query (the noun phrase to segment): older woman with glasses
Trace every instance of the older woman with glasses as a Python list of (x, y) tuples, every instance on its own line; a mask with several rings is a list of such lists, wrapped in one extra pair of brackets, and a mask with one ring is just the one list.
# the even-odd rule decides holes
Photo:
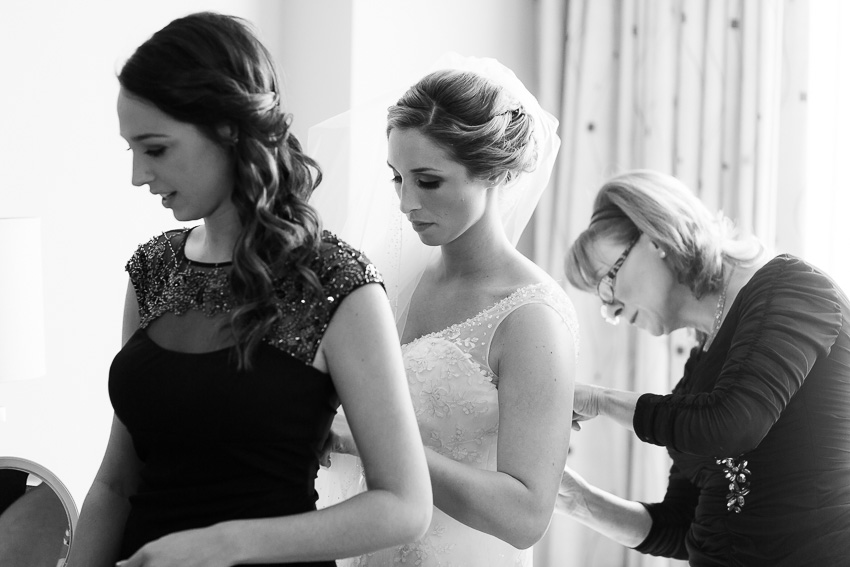
[(769, 256), (755, 238), (736, 238), (727, 219), (710, 213), (685, 185), (670, 176), (646, 170), (628, 172), (606, 181), (597, 196), (590, 225), (571, 246), (565, 267), (571, 284), (601, 297), (603, 318), (614, 325), (623, 320), (658, 336), (684, 327), (696, 330), (698, 341), (671, 395), (618, 391), (587, 384), (575, 384), (574, 429), (580, 429), (579, 422), (603, 415), (634, 432), (641, 441), (666, 447), (672, 459), (666, 495), (661, 503), (630, 502), (595, 487), (569, 468), (562, 479), (557, 509), (604, 535), (644, 553), (689, 560), (691, 565), (753, 566), (850, 565), (850, 302), (831, 278), (810, 264), (790, 255)]

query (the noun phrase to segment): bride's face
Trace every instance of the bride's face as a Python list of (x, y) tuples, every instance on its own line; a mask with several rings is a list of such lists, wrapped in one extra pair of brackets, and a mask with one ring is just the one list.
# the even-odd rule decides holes
[(471, 179), (463, 165), (449, 158), (440, 146), (434, 143), (415, 129), (396, 129), (390, 132), (388, 140), (388, 164), (392, 171), (394, 184), (400, 200), (400, 209), (407, 217), (423, 243), (434, 246), (448, 244), (464, 234), (484, 217), (487, 207), (488, 185), (483, 181)]

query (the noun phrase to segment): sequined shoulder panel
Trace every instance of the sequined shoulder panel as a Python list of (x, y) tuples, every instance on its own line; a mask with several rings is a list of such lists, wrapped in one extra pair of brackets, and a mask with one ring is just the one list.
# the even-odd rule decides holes
[(203, 272), (179, 272), (175, 249), (182, 249), (182, 243), (190, 229), (179, 229), (166, 232), (152, 238), (147, 242), (139, 246), (125, 266), (135, 289), (139, 310), (141, 328), (146, 328), (150, 322), (166, 312), (172, 312), (178, 315), (187, 312), (193, 302), (179, 301), (181, 297), (185, 298), (192, 283), (200, 284), (208, 279)]
[(323, 291), (320, 297), (315, 291), (290, 277), (284, 277), (276, 282), (277, 299), (284, 316), (266, 338), (266, 342), (300, 359), (308, 364), (313, 361), (321, 339), (337, 307), (348, 294), (365, 284), (376, 283), (383, 285), (383, 279), (376, 267), (366, 256), (326, 230), (323, 236), (323, 246), (309, 267), (317, 274)]
[[(314, 358), (320, 341), (337, 307), (346, 296), (358, 287), (370, 283), (384, 283), (377, 269), (363, 254), (326, 230), (320, 248), (308, 264), (318, 278), (321, 288), (321, 293), (291, 274), (284, 274), (275, 281), (275, 301), (282, 315), (264, 340), (269, 344), (309, 364)], [(134, 286), (139, 306), (140, 327), (145, 328), (154, 320), (165, 313), (182, 314), (190, 310), (198, 310), (210, 317), (229, 312), (234, 306), (229, 277), (230, 264), (210, 265), (187, 261), (183, 253), (183, 244), (189, 229), (181, 229), (164, 233), (139, 246), (127, 264), (126, 268)]]

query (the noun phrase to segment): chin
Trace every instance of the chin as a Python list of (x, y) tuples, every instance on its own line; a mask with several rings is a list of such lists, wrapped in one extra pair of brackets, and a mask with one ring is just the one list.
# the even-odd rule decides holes
[(441, 240), (428, 235), (424, 233), (418, 233), (417, 235), (422, 243), (428, 246), (439, 246), (445, 243), (441, 241)]
[(201, 217), (197, 215), (190, 214), (186, 212), (181, 212), (176, 210), (172, 210), (172, 213), (175, 219), (180, 222), (187, 222), (199, 220)]
[(663, 329), (654, 329), (649, 331), (652, 335), (657, 337), (664, 336), (670, 333)]

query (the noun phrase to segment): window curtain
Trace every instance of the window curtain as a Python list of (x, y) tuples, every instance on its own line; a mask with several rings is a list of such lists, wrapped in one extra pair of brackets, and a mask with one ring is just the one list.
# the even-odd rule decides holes
[[(652, 168), (677, 176), (696, 191), (710, 209), (724, 211), (742, 231), (755, 233), (767, 246), (795, 253), (799, 241), (798, 202), (802, 199), (805, 173), (807, 0), (538, 0), (538, 52), (541, 104), (559, 117), (562, 146), (551, 189), (544, 196), (531, 224), (532, 258), (557, 278), (563, 279), (563, 260), (569, 245), (589, 223), (593, 198), (602, 181), (614, 173), (633, 168)], [(668, 393), (679, 379), (693, 340), (688, 331), (679, 331), (667, 337), (653, 337), (622, 325), (612, 328), (599, 317), (599, 299), (567, 287), (579, 314), (581, 346), (577, 380), (640, 392)], [(625, 498), (656, 502), (663, 497), (670, 462), (665, 449), (641, 443), (635, 436), (602, 419), (587, 423), (581, 432), (574, 432), (568, 464), (593, 484)], [(621, 567), (686, 565), (682, 562), (646, 556), (625, 548), (567, 518), (555, 516), (546, 537), (534, 548), (536, 567), (583, 565)]]
[(850, 39), (846, 30), (850, 29), (850, 4), (845, 0), (818, 0), (811, 5), (809, 19), (812, 32), (809, 57), (810, 62), (807, 100), (810, 109), (807, 122), (809, 143), (807, 184), (804, 201), (794, 204), (803, 214), (805, 229), (802, 245), (805, 258), (828, 272), (850, 294), (850, 264), (847, 259), (850, 245), (850, 225), (847, 221), (847, 212), (850, 208), (850, 192), (847, 187), (846, 166), (850, 161), (850, 138), (846, 135), (850, 128), (850, 71), (847, 64), (850, 59)]

